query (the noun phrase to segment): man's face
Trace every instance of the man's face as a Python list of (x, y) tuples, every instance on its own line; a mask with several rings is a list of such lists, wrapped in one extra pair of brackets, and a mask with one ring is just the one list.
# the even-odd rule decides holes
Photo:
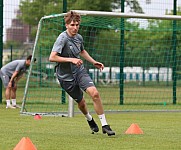
[(66, 24), (67, 31), (69, 35), (69, 36), (73, 36), (77, 34), (79, 29), (79, 22), (75, 22), (73, 20), (70, 24)]
[(29, 67), (31, 63), (31, 60), (26, 60), (26, 66), (28, 66)]

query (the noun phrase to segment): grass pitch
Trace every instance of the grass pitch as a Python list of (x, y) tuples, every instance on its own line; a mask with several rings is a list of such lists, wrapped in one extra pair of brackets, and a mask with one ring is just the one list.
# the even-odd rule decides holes
[[(110, 124), (112, 129), (116, 132), (116, 136), (110, 137), (106, 135), (102, 134), (101, 130), (96, 134), (92, 134), (87, 123), (82, 114), (76, 114), (74, 118), (60, 117), (52, 117), (42, 116), (42, 120), (34, 120), (34, 116), (24, 116), (19, 114), (19, 109), (14, 110), (10, 109), (5, 109), (5, 105), (1, 103), (0, 108), (0, 119), (1, 121), (0, 126), (1, 130), (0, 139), (0, 150), (12, 150), (19, 142), (23, 137), (29, 137), (38, 150), (105, 150), (115, 150), (124, 149), (129, 150), (152, 149), (156, 150), (175, 149), (181, 149), (181, 144), (180, 146), (181, 138), (181, 126), (180, 122), (181, 118), (181, 112), (126, 112), (118, 113), (106, 114), (108, 123)], [(144, 134), (140, 135), (128, 135), (124, 134), (129, 127), (133, 123), (137, 123), (142, 130), (143, 130)], [(95, 114), (93, 114), (95, 120), (100, 128), (100, 124), (99, 120)]]

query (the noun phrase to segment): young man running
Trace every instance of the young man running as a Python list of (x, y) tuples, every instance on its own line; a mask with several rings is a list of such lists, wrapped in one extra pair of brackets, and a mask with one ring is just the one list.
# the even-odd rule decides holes
[(83, 62), (80, 58), (80, 55), (92, 64), (101, 71), (105, 66), (101, 63), (93, 59), (84, 48), (83, 44), (83, 40), (82, 36), (78, 33), (81, 19), (80, 15), (75, 12), (71, 11), (66, 14), (64, 18), (65, 22), (66, 30), (60, 34), (55, 42), (51, 53), (49, 59), (52, 62), (57, 62), (58, 64), (56, 71), (57, 76), (61, 86), (78, 104), (78, 107), (85, 116), (92, 131), (94, 132), (98, 132), (99, 128), (92, 117), (89, 113), (85, 100), (83, 96), (83, 91), (90, 95), (93, 101), (95, 111), (99, 118), (102, 125), (102, 131), (105, 135), (106, 132), (109, 136), (115, 135), (115, 133), (110, 127), (107, 123), (102, 104), (101, 99), (99, 93), (94, 84), (92, 80), (84, 67)]

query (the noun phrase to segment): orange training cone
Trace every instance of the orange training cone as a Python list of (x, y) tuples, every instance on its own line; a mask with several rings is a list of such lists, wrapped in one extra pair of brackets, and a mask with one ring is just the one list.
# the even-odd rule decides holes
[(35, 120), (38, 120), (42, 118), (39, 114), (36, 114), (34, 117)]
[(131, 124), (131, 125), (127, 130), (125, 133), (126, 134), (143, 134), (143, 132), (137, 124)]
[(27, 138), (23, 137), (13, 150), (37, 150), (37, 148), (36, 148), (28, 137)]

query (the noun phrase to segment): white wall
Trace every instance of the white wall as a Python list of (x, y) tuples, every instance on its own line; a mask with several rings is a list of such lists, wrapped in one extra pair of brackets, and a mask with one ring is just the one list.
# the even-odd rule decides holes
[[(111, 77), (111, 81), (110, 80), (110, 67), (105, 67), (103, 71), (101, 72), (99, 72), (99, 80), (102, 82), (115, 82), (119, 82), (120, 74), (120, 68), (118, 67), (112, 67), (111, 69), (112, 73)], [(142, 67), (124, 67), (124, 70), (123, 70), (126, 77), (124, 81), (128, 82), (131, 81), (143, 81), (143, 71)], [(156, 81), (158, 77), (158, 68), (156, 67), (150, 67), (150, 68), (144, 71), (145, 79), (145, 81)], [(159, 71), (159, 81), (171, 81), (172, 79), (172, 70), (171, 68), (162, 67)], [(95, 82), (97, 82), (97, 69), (90, 69), (89, 71)]]

